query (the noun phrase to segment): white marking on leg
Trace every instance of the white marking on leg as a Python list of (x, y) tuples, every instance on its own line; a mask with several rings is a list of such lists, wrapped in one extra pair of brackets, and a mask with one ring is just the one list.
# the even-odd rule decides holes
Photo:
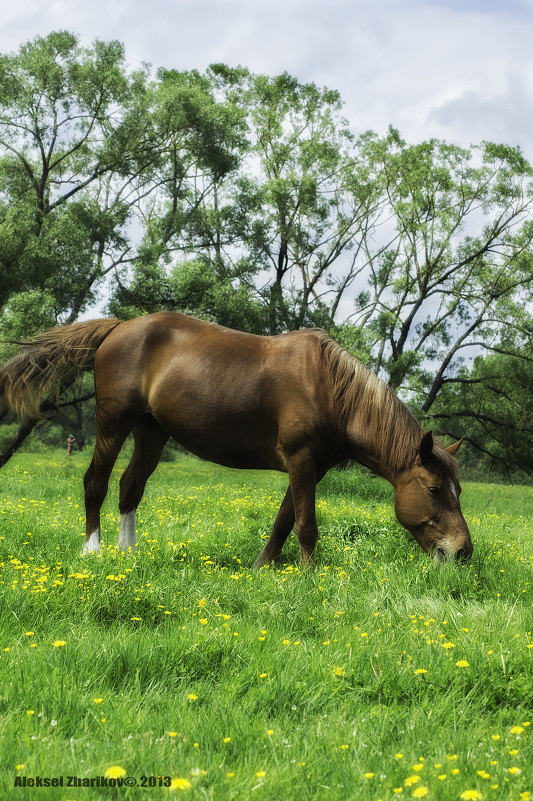
[(137, 551), (136, 526), (136, 511), (134, 510), (120, 516), (119, 529), (118, 550), (127, 551), (130, 549), (135, 552)]
[(88, 540), (84, 543), (82, 551), (82, 555), (86, 555), (88, 553), (96, 553), (101, 551), (100, 537), (100, 533), (99, 529), (94, 530)]

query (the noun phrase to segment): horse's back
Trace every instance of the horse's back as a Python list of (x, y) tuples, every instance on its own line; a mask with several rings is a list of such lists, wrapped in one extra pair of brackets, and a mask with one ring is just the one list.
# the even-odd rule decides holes
[(177, 313), (163, 312), (121, 323), (102, 345), (95, 361), (97, 396), (131, 405), (135, 414), (150, 412), (174, 438), (190, 450), (205, 458), (234, 466), (284, 467), (283, 448), (298, 448), (306, 438), (312, 440), (330, 414), (330, 397), (321, 365), (317, 331), (300, 331), (274, 336), (260, 336), (238, 331)]

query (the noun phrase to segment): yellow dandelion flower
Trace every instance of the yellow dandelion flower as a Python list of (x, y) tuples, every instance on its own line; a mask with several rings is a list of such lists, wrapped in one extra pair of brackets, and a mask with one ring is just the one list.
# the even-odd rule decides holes
[(451, 770), (452, 775), (458, 775), (460, 773), (460, 769), (456, 768), (455, 768)]
[(227, 744), (231, 741), (231, 737), (225, 737), (224, 739), (223, 737), (223, 741), (226, 745)]
[(111, 778), (115, 779), (124, 777), (126, 775), (126, 771), (122, 767), (118, 766), (110, 766), (104, 773), (104, 778)]
[(34, 636), (34, 632), (32, 631), (28, 631), (24, 633), (26, 634), (25, 635), (29, 637)]
[(199, 619), (200, 624), (205, 625), (208, 623), (208, 619), (204, 618), (203, 619)]
[(206, 607), (207, 601), (205, 598), (201, 598), (198, 604), (198, 606), (202, 609)]
[(457, 754), (453, 754), (451, 755), (447, 755), (447, 759), (450, 761), (454, 761), (457, 760), (458, 756)]
[(336, 667), (334, 670), (334, 674), (339, 677), (345, 676), (344, 675), (344, 670), (340, 667)]
[(190, 789), (192, 785), (187, 779), (183, 778), (174, 778), (171, 782), (169, 789), (174, 790), (184, 791)]
[(401, 787), (397, 788), (393, 788), (393, 793), (398, 795), (402, 793), (403, 793), (403, 788)]
[(419, 782), (421, 781), (420, 776), (416, 775), (412, 775), (408, 777), (407, 777), (404, 782), (404, 786), (409, 787), (410, 787)]
[(53, 646), (58, 648), (66, 645), (66, 641), (62, 640), (54, 640), (52, 644)]
[(31, 716), (35, 714), (33, 709), (32, 711), (31, 709), (29, 710), (27, 710), (26, 713), (27, 715)]
[(492, 735), (491, 738), (492, 740), (497, 741), (501, 739), (501, 736), (497, 734), (496, 735)]
[(274, 730), (270, 729), (268, 729), (267, 732), (268, 735), (271, 736), (274, 734)]
[(24, 763), (22, 763), (15, 766), (16, 771), (17, 770), (22, 770), (24, 767), (25, 766)]
[(412, 795), (413, 798), (423, 798), (429, 795), (429, 790), (426, 786), (422, 786), (420, 787), (415, 789)]
[(395, 756), (395, 758), (399, 760), (403, 758), (403, 753), (396, 753)]
[(428, 671), (426, 669), (420, 668), (414, 671), (415, 674), (419, 675), (426, 674)]
[(191, 693), (187, 695), (188, 700), (192, 702), (198, 700), (198, 696), (192, 693)]
[(93, 699), (93, 701), (95, 704), (99, 704), (103, 702), (103, 699), (101, 698), (97, 698)]
[(511, 727), (511, 734), (520, 734), (524, 732), (524, 728), (522, 726), (518, 725)]
[(447, 776), (447, 774), (440, 774), (437, 776), (438, 780), (442, 781), (446, 780)]
[(257, 778), (264, 778), (266, 775), (266, 771), (257, 771), (255, 775), (256, 775)]
[(177, 731), (169, 731), (168, 734), (169, 737), (176, 737), (178, 733)]
[(464, 801), (480, 801), (483, 797), (481, 793), (476, 790), (467, 790), (460, 794), (460, 798)]
[(512, 775), (518, 775), (521, 773), (521, 769), (515, 766), (508, 768), (508, 772)]
[(412, 766), (412, 770), (416, 771), (418, 772), (422, 770), (424, 766), (424, 765), (419, 763)]
[(370, 779), (374, 777), (376, 775), (372, 772), (368, 772), (364, 774), (364, 776), (365, 778)]
[(469, 661), (462, 659), (464, 660), (460, 660), (455, 663), (457, 667), (462, 668), (466, 668), (470, 666), (471, 665), (467, 662)]

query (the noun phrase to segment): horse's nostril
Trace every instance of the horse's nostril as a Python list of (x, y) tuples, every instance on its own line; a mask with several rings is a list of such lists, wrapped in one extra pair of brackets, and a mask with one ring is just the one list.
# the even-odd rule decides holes
[(469, 550), (467, 548), (463, 548), (456, 551), (455, 555), (455, 559), (457, 560), (466, 561), (470, 558), (471, 554)]
[(444, 549), (440, 547), (438, 547), (436, 551), (436, 559), (439, 563), (446, 560), (446, 553)]

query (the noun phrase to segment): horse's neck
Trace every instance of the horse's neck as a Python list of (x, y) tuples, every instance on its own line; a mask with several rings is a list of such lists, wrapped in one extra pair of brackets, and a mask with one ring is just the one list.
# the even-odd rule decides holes
[(347, 427), (348, 446), (350, 457), (364, 466), (383, 477), (395, 487), (399, 475), (407, 468), (412, 452), (412, 443), (416, 438), (419, 427), (414, 418), (411, 424), (412, 431), (397, 431), (394, 426), (389, 423), (389, 431), (381, 429), (373, 432), (356, 415), (350, 421)]

